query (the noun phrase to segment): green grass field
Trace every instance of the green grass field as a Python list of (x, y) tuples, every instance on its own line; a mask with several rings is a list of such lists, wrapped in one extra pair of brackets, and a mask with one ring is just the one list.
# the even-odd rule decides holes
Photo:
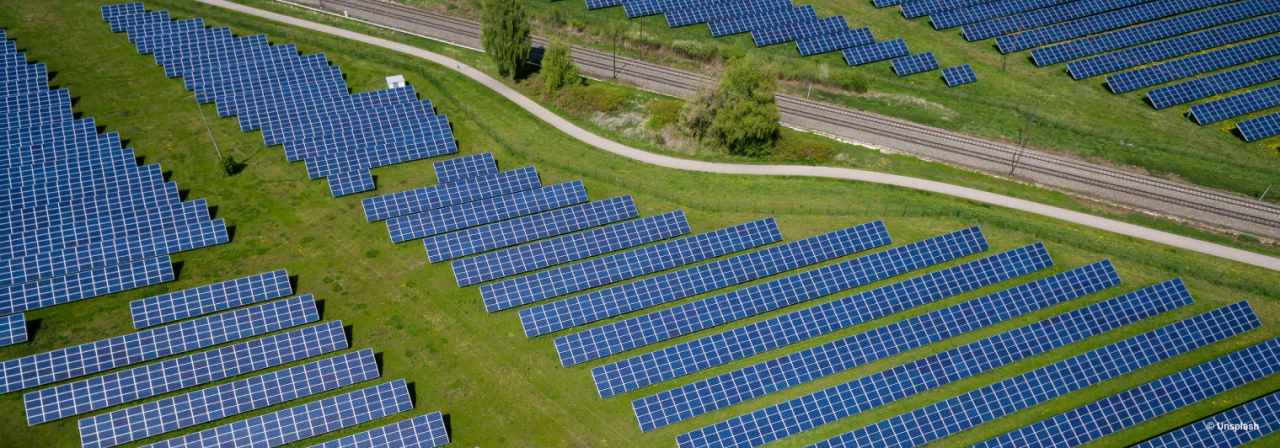
[[(1156, 111), (1144, 102), (1146, 89), (1115, 96), (1105, 89), (1103, 76), (1075, 82), (1064, 72), (1066, 63), (1040, 68), (1031, 63), (1029, 50), (1012, 54), (1007, 59), (995, 49), (994, 39), (968, 43), (956, 28), (936, 32), (926, 18), (904, 20), (896, 7), (876, 9), (870, 1), (796, 0), (795, 5), (813, 4), (820, 17), (843, 15), (852, 27), (869, 27), (880, 41), (903, 37), (914, 54), (932, 50), (943, 67), (972, 63), (980, 82), (956, 88), (947, 88), (938, 71), (901, 78), (894, 76), (888, 61), (850, 68), (838, 52), (803, 59), (791, 43), (757, 49), (748, 33), (713, 39), (704, 24), (671, 29), (662, 16), (628, 20), (621, 6), (588, 12), (582, 0), (556, 1), (530, 0), (522, 2), (535, 20), (536, 34), (566, 37), (580, 43), (608, 50), (611, 41), (599, 36), (609, 26), (623, 27), (631, 40), (623, 53), (692, 70), (714, 71), (719, 59), (708, 62), (692, 60), (671, 49), (676, 41), (703, 43), (710, 53), (722, 55), (757, 53), (776, 65), (784, 78), (809, 78), (823, 66), (835, 77), (856, 69), (870, 78), (872, 94), (852, 95), (815, 90), (813, 96), (849, 106), (994, 139), (1018, 142), (1033, 115), (1036, 123), (1028, 130), (1030, 146), (1072, 154), (1104, 163), (1133, 166), (1151, 173), (1258, 197), (1270, 183), (1280, 183), (1277, 137), (1249, 144), (1229, 132), (1240, 118), (1200, 127), (1184, 116), (1191, 104)], [(479, 0), (397, 0), (404, 3), (449, 14), (476, 18)], [(804, 95), (807, 82), (799, 81), (783, 86), (783, 90)], [(550, 18), (556, 10), (563, 25)], [(1247, 117), (1273, 113), (1274, 109), (1252, 114)]]
[[(645, 216), (683, 208), (696, 233), (774, 215), (788, 241), (882, 218), (898, 245), (977, 224), (994, 246), (987, 255), (1043, 240), (1059, 265), (1024, 282), (1109, 257), (1116, 263), (1126, 285), (662, 429), (641, 434), (631, 413), (629, 400), (1012, 286), (997, 285), (658, 386), (602, 401), (596, 396), (587, 370), (598, 363), (560, 368), (550, 338), (524, 339), (514, 312), (485, 314), (475, 288), (457, 289), (446, 266), (428, 264), (419, 244), (391, 245), (382, 226), (365, 222), (358, 199), (430, 184), (433, 178), (427, 160), (376, 169), (378, 191), (339, 199), (330, 198), (325, 182), (307, 180), (302, 165), (285, 163), (278, 147), (263, 148), (259, 134), (240, 132), (232, 118), (209, 121), (220, 148), (249, 163), (243, 173), (226, 179), (219, 174), (214, 149), (193, 100), (178, 80), (167, 79), (149, 57), (138, 56), (123, 34), (112, 35), (97, 13), (101, 2), (75, 0), (59, 2), (2, 2), (0, 23), (32, 60), (48, 64), (56, 86), (72, 90), (77, 112), (122, 135), (148, 163), (161, 163), (191, 199), (206, 197), (235, 230), (231, 243), (175, 256), (182, 264), (179, 279), (171, 283), (27, 313), (41, 324), (31, 343), (0, 349), (0, 359), (11, 359), (130, 332), (128, 301), (279, 268), (299, 277), (298, 293), (312, 293), (323, 302), (323, 319), (339, 319), (353, 328), (352, 350), (370, 347), (383, 356), (383, 381), (402, 377), (415, 384), (416, 408), (410, 413), (297, 444), (305, 446), (438, 409), (448, 414), (456, 447), (671, 447), (674, 435), (1177, 276), (1185, 278), (1197, 304), (785, 440), (775, 446), (799, 447), (1228, 303), (1247, 299), (1265, 323), (1262, 329), (1184, 355), (943, 440), (938, 447), (973, 443), (1280, 334), (1280, 291), (1271, 272), (1003, 209), (893, 188), (830, 180), (703, 175), (658, 169), (593, 150), (558, 132), (483, 87), (445, 69), (393, 53), (178, 0), (148, 1), (151, 9), (168, 9), (177, 18), (202, 17), (212, 26), (231, 26), (238, 35), (265, 33), (276, 43), (296, 42), (305, 53), (322, 52), (343, 69), (356, 92), (382, 88), (384, 75), (402, 74), (451, 121), (463, 155), (493, 151), (504, 169), (536, 165), (546, 184), (583, 178), (593, 200), (632, 193)], [(1254, 383), (1104, 439), (1096, 446), (1122, 446), (1280, 388), (1280, 376)], [(0, 397), (4, 447), (76, 447), (75, 418), (28, 428), (23, 425), (21, 393)], [(887, 285), (886, 280), (856, 290)]]

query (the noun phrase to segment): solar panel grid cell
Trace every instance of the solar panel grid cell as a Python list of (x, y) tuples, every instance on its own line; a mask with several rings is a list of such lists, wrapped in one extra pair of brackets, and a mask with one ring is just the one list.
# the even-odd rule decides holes
[(0, 314), (4, 314), (48, 307), (60, 304), (148, 286), (173, 280), (174, 274), (170, 258), (167, 255), (124, 264), (120, 264), (74, 274), (0, 288)]
[(851, 66), (856, 66), (902, 56), (909, 54), (909, 49), (903, 39), (896, 39), (857, 47), (847, 48), (842, 50), (844, 58), (847, 64)]
[(1147, 91), (1148, 98), (1155, 109), (1159, 109), (1240, 89), (1254, 85), (1280, 79), (1280, 59), (1274, 59), (1268, 61), (1172, 85)]
[(634, 218), (639, 215), (631, 196), (627, 195), (523, 217), (479, 227), (475, 227), (424, 239), (424, 245), (430, 262), (440, 262), (536, 240), (564, 234)]
[(0, 316), (0, 346), (9, 346), (27, 341), (27, 332), (25, 316), (22, 314), (13, 314), (5, 316)]
[(440, 412), (433, 413), (421, 416), (314, 446), (311, 448), (358, 448), (385, 447), (408, 448), (431, 448), (445, 445), (450, 442), (445, 424)]
[(1044, 320), (866, 376), (677, 436), (679, 448), (701, 447), (738, 448), (756, 447), (887, 404), (1013, 363), (1192, 303), (1190, 295), (1176, 281), (1150, 287), (1081, 308)]
[(1276, 135), (1280, 135), (1280, 113), (1275, 113), (1239, 122), (1237, 124), (1238, 129), (1245, 140), (1251, 142)]
[(1113, 75), (1105, 77), (1108, 88), (1114, 93), (1123, 93), (1179, 79), (1262, 59), (1280, 54), (1280, 36), (1274, 37), (1193, 55), (1188, 57)]
[(789, 8), (793, 7), (790, 0), (739, 0), (735, 1), (717, 1), (709, 2), (686, 9), (669, 9), (664, 13), (670, 27), (677, 27), (707, 22), (718, 19)]
[(1226, 119), (1270, 108), (1280, 104), (1280, 85), (1273, 85), (1264, 88), (1246, 92), (1208, 102), (1195, 105), (1190, 108), (1190, 118), (1199, 125), (1205, 125)]
[(131, 311), (134, 328), (139, 329), (167, 323), (291, 295), (293, 291), (287, 271), (282, 269), (222, 282), (164, 294), (130, 302), (129, 306)]
[(811, 22), (818, 19), (816, 12), (811, 5), (805, 5), (797, 8), (781, 9), (755, 14), (749, 14), (733, 17), (718, 19), (707, 22), (713, 37), (725, 36), (749, 31), (758, 28), (795, 23)]
[(850, 28), (843, 16), (830, 16), (814, 21), (752, 29), (753, 40), (758, 47), (767, 46), (825, 34), (839, 32)]
[[(1280, 392), (1276, 392), (1232, 408), (1134, 446), (1136, 448), (1172, 448), (1193, 446), (1204, 448), (1232, 448), (1243, 445), (1280, 430), (1280, 419), (1275, 418), (1280, 415)], [(1226, 431), (1219, 429), (1250, 420), (1258, 424), (1254, 430)]]
[(851, 296), (661, 349), (594, 368), (592, 374), (601, 397), (605, 398), (744, 358), (946, 298), (1034, 271), (1052, 266), (1052, 262), (1042, 245), (1038, 244), (974, 261)]
[(875, 39), (870, 29), (865, 27), (847, 30), (796, 40), (798, 50), (802, 56), (809, 56), (874, 43)]
[(943, 69), (943, 77), (948, 86), (953, 87), (965, 84), (976, 82), (977, 78), (972, 68), (969, 64), (957, 66)]
[(492, 312), (548, 298), (572, 293), (658, 271), (778, 241), (782, 236), (770, 218), (721, 229), (555, 269), (482, 287), (481, 292), (487, 310)]
[(1280, 31), (1280, 15), (1273, 15), (1192, 34), (1185, 35), (1166, 40), (1124, 50), (1100, 55), (1068, 63), (1067, 69), (1073, 78), (1078, 80), (1210, 49), (1215, 47), (1266, 35)]
[(924, 53), (911, 55), (895, 59), (891, 61), (892, 66), (894, 71), (897, 76), (906, 76), (927, 71), (938, 70), (939, 64), (931, 51)]
[(1152, 0), (1080, 0), (1059, 5), (1012, 15), (964, 25), (962, 29), (962, 33), (966, 39), (971, 42), (1009, 34), (1016, 32), (1054, 24), (1109, 11), (1146, 3)]
[(667, 309), (556, 338), (555, 344), (563, 366), (569, 366), (676, 337), (837, 292), (881, 279), (985, 250), (989, 247), (979, 229), (975, 227), (850, 260)]
[[(890, 238), (882, 223), (878, 221), (832, 232), (672, 272), (526, 309), (520, 311), (521, 321), (528, 338), (592, 322), (633, 311), (720, 289), (851, 254), (889, 243)], [(777, 241), (782, 239), (778, 232)]]
[(396, 217), (529, 190), (542, 187), (540, 180), (535, 167), (525, 167), (519, 169), (468, 179), (389, 194), (361, 200), (368, 222), (375, 222)]
[(587, 202), (587, 195), (581, 180), (564, 183), (473, 202), (391, 218), (386, 221), (391, 240), (397, 243), (435, 235), (562, 207)]
[(448, 183), (466, 179), (490, 175), (498, 172), (496, 162), (492, 153), (484, 153), (439, 161), (432, 164), (433, 169), (440, 184)]
[(461, 287), (528, 272), (670, 238), (689, 233), (690, 227), (682, 211), (674, 211), (555, 238), (453, 261), (451, 265), (457, 283)]

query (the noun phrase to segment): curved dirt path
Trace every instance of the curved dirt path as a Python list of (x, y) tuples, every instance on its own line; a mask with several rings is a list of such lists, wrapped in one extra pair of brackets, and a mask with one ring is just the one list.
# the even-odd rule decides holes
[(719, 163), (682, 159), (653, 153), (630, 147), (596, 135), (571, 123), (501, 82), (478, 70), (451, 58), (419, 48), (338, 28), (222, 0), (195, 0), (203, 3), (384, 48), (427, 60), (454, 70), (486, 86), (563, 132), (591, 146), (634, 160), (666, 168), (722, 174), (825, 177), (875, 183), (931, 192), (1014, 209), (1128, 236), (1244, 263), (1280, 272), (1280, 258), (1273, 257), (1083, 213), (998, 194), (946, 183), (897, 175), (846, 168), (787, 165), (752, 165)]

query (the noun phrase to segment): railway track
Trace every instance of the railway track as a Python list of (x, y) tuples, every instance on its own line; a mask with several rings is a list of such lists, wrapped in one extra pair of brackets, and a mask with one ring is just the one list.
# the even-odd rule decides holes
[[(1221, 228), (1280, 239), (1280, 205), (1263, 202), (1239, 195), (1166, 180), (1074, 159), (972, 137), (910, 122), (779, 93), (777, 100), (784, 124), (838, 136), (899, 152), (947, 162), (982, 171), (1014, 176), (1048, 186), (1158, 214)], [(305, 5), (442, 41), (474, 48), (480, 48), (480, 28), (477, 22), (435, 13), (399, 4), (366, 0), (301, 0)], [(572, 53), (574, 61), (583, 68), (584, 75), (600, 78), (612, 77), (669, 95), (686, 96), (714, 80), (704, 75), (619, 56), (615, 59), (611, 53), (575, 46)], [(535, 36), (534, 47), (544, 47), (547, 39)], [(541, 58), (538, 50), (533, 59)]]

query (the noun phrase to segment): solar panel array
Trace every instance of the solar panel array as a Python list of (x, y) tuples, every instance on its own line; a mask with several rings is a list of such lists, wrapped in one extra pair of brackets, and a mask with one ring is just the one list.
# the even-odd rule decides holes
[(392, 241), (396, 243), (422, 238), (553, 209), (587, 202), (587, 195), (581, 180), (564, 183), (468, 203), (391, 218), (385, 221)]
[(1163, 415), (1196, 402), (1260, 379), (1280, 371), (1280, 339), (1272, 339), (1209, 361), (1024, 427), (975, 445), (976, 448), (1041, 446), (1046, 447), (1063, 447), (1079, 445)]
[(1118, 278), (1111, 272), (1111, 278), (1096, 282), (1089, 277), (1098, 273), (1085, 270), (1024, 285), (911, 318), (784, 356), (739, 369), (634, 401), (633, 407), (642, 429), (653, 429), (824, 377), (878, 360), (1049, 307), (1118, 284)]
[(514, 193), (543, 187), (535, 167), (526, 167), (515, 170), (466, 179), (364, 199), (362, 203), (367, 220), (373, 222), (396, 217)]
[(808, 56), (874, 43), (875, 39), (870, 28), (862, 28), (846, 30), (797, 40), (796, 43), (801, 56)]
[[(435, 115), (429, 102), (417, 100), (412, 91), (405, 88), (350, 95), (339, 67), (329, 65), (323, 54), (301, 56), (292, 45), (271, 46), (265, 39), (231, 39), (229, 32), (205, 30), (201, 19), (170, 21), (165, 13), (137, 13), (108, 15), (113, 32), (126, 31), (140, 54), (156, 53), (155, 61), (166, 68), (166, 76), (183, 77), (185, 86), (194, 91), (200, 103), (215, 102), (220, 116), (237, 116), (243, 131), (262, 130), (266, 144), (285, 144), (288, 160), (304, 160), (310, 179), (328, 177), (332, 196), (340, 196), (374, 189), (371, 168), (456, 153), (458, 149), (445, 115)], [(477, 163), (475, 168), (484, 170), (485, 156), (458, 164)], [(472, 168), (461, 165), (451, 169), (463, 172)]]
[(381, 447), (414, 448), (430, 448), (445, 445), (450, 442), (441, 413), (436, 412), (374, 429), (315, 446), (311, 448), (358, 448)]
[(1159, 109), (1200, 99), (1263, 83), (1280, 79), (1280, 59), (1268, 61), (1172, 85), (1151, 90), (1146, 93), (1153, 107)]
[(1074, 0), (1000, 0), (964, 8), (941, 12), (930, 15), (930, 20), (936, 30), (945, 29), (988, 20), (1061, 4)]
[(637, 217), (639, 213), (630, 195), (578, 205), (459, 231), (424, 239), (424, 245), (430, 262), (440, 262), (536, 240), (621, 221)]
[(1242, 301), (1127, 339), (1103, 347), (925, 407), (873, 424), (816, 444), (812, 447), (830, 448), (869, 444), (874, 438), (877, 446), (889, 448), (921, 445), (977, 425), (1098, 383), (1258, 327), (1260, 323), (1247, 303)]
[(609, 7), (623, 5), (625, 0), (585, 0), (586, 5), (589, 10), (599, 9)]
[(438, 183), (442, 184), (494, 174), (498, 172), (497, 165), (492, 152), (473, 155), (433, 162), (432, 166), (437, 178)]
[(1051, 266), (1052, 262), (1042, 245), (1035, 245), (974, 261), (834, 301), (800, 310), (594, 368), (592, 372), (599, 394), (604, 398), (734, 361), (929, 303)]
[[(1192, 446), (1206, 448), (1233, 448), (1253, 441), (1280, 430), (1280, 400), (1280, 392), (1276, 392), (1248, 402), (1136, 445), (1135, 448), (1171, 448)], [(1236, 427), (1243, 422), (1257, 423), (1257, 429), (1223, 430)]]
[(848, 48), (843, 50), (843, 56), (848, 65), (852, 66), (856, 66), (884, 60), (906, 55), (910, 53), (908, 47), (903, 39), (896, 39), (857, 47)]
[(106, 448), (244, 413), (377, 378), (380, 373), (371, 348), (321, 360), (132, 407), (85, 419), (80, 422), (80, 435), (82, 448)]
[(1081, 308), (920, 359), (689, 432), (676, 437), (679, 447), (712, 446), (740, 448), (755, 447), (846, 418), (850, 416), (1007, 365), (1192, 303), (1192, 298), (1177, 280), (1140, 290)]
[(1230, 118), (1270, 108), (1280, 104), (1280, 84), (1263, 88), (1192, 106), (1189, 115), (1197, 124), (1204, 125)]
[(677, 27), (707, 22), (718, 19), (789, 8), (793, 7), (790, 0), (747, 0), (736, 2), (710, 2), (702, 3), (686, 9), (672, 9), (665, 11), (665, 16), (670, 27)]
[(114, 265), (57, 277), (0, 288), (0, 314), (4, 314), (48, 307), (69, 302), (170, 281), (175, 278), (171, 258), (167, 255), (123, 264)]
[(133, 319), (134, 327), (138, 329), (158, 325), (269, 300), (293, 294), (292, 286), (287, 271), (283, 269), (218, 283), (129, 302)]
[(5, 316), (0, 316), (0, 346), (5, 346), (17, 344), (27, 341), (27, 332), (25, 316), (21, 314), (13, 314)]
[(1080, 0), (1050, 7), (964, 25), (962, 29), (963, 36), (971, 42), (1062, 22), (1140, 4), (1146, 3), (1150, 0)]
[(916, 54), (895, 59), (891, 61), (894, 72), (898, 76), (906, 76), (927, 71), (938, 70), (939, 64), (931, 51), (926, 53)]
[[(1192, 34), (1183, 35), (1170, 39), (1110, 53), (1106, 53), (1085, 59), (1068, 63), (1067, 69), (1073, 78), (1077, 80), (1125, 69), (1210, 49), (1215, 47), (1266, 35), (1280, 31), (1280, 15), (1273, 15)], [(1280, 4), (1275, 8), (1280, 11)]]
[(1274, 113), (1236, 123), (1242, 136), (1245, 140), (1250, 142), (1280, 134), (1280, 113)]
[(1280, 54), (1280, 36), (1259, 40), (1196, 55), (1105, 77), (1108, 87), (1114, 93), (1122, 93), (1241, 64)]
[(1026, 31), (996, 38), (997, 46), (1000, 52), (1007, 53), (1028, 49), (1133, 25), (1144, 22), (1185, 13), (1203, 8), (1230, 3), (1237, 0), (1159, 0), (1130, 7)]
[[(900, 11), (904, 18), (913, 18), (922, 17), (931, 14), (946, 11), (964, 8), (984, 3), (988, 0), (911, 0), (898, 2), (894, 4), (901, 4)], [(877, 3), (877, 7), (891, 6), (887, 5), (882, 6)]]
[(756, 15), (743, 15), (714, 20), (708, 23), (712, 36), (717, 37), (735, 34), (749, 31), (759, 28), (797, 23), (805, 23), (818, 20), (817, 14), (811, 5), (805, 5), (797, 8), (783, 9), (771, 11)]
[(972, 68), (968, 63), (963, 65), (942, 69), (944, 79), (948, 86), (953, 87), (965, 84), (976, 82), (977, 78)]
[(753, 40), (758, 47), (767, 46), (850, 29), (843, 16), (833, 16), (819, 19), (814, 21), (754, 29), (752, 31)]
[(557, 338), (555, 343), (562, 365), (569, 366), (672, 338), (829, 294), (870, 282), (985, 250), (988, 246), (980, 230), (975, 227), (937, 237), (738, 290)]

